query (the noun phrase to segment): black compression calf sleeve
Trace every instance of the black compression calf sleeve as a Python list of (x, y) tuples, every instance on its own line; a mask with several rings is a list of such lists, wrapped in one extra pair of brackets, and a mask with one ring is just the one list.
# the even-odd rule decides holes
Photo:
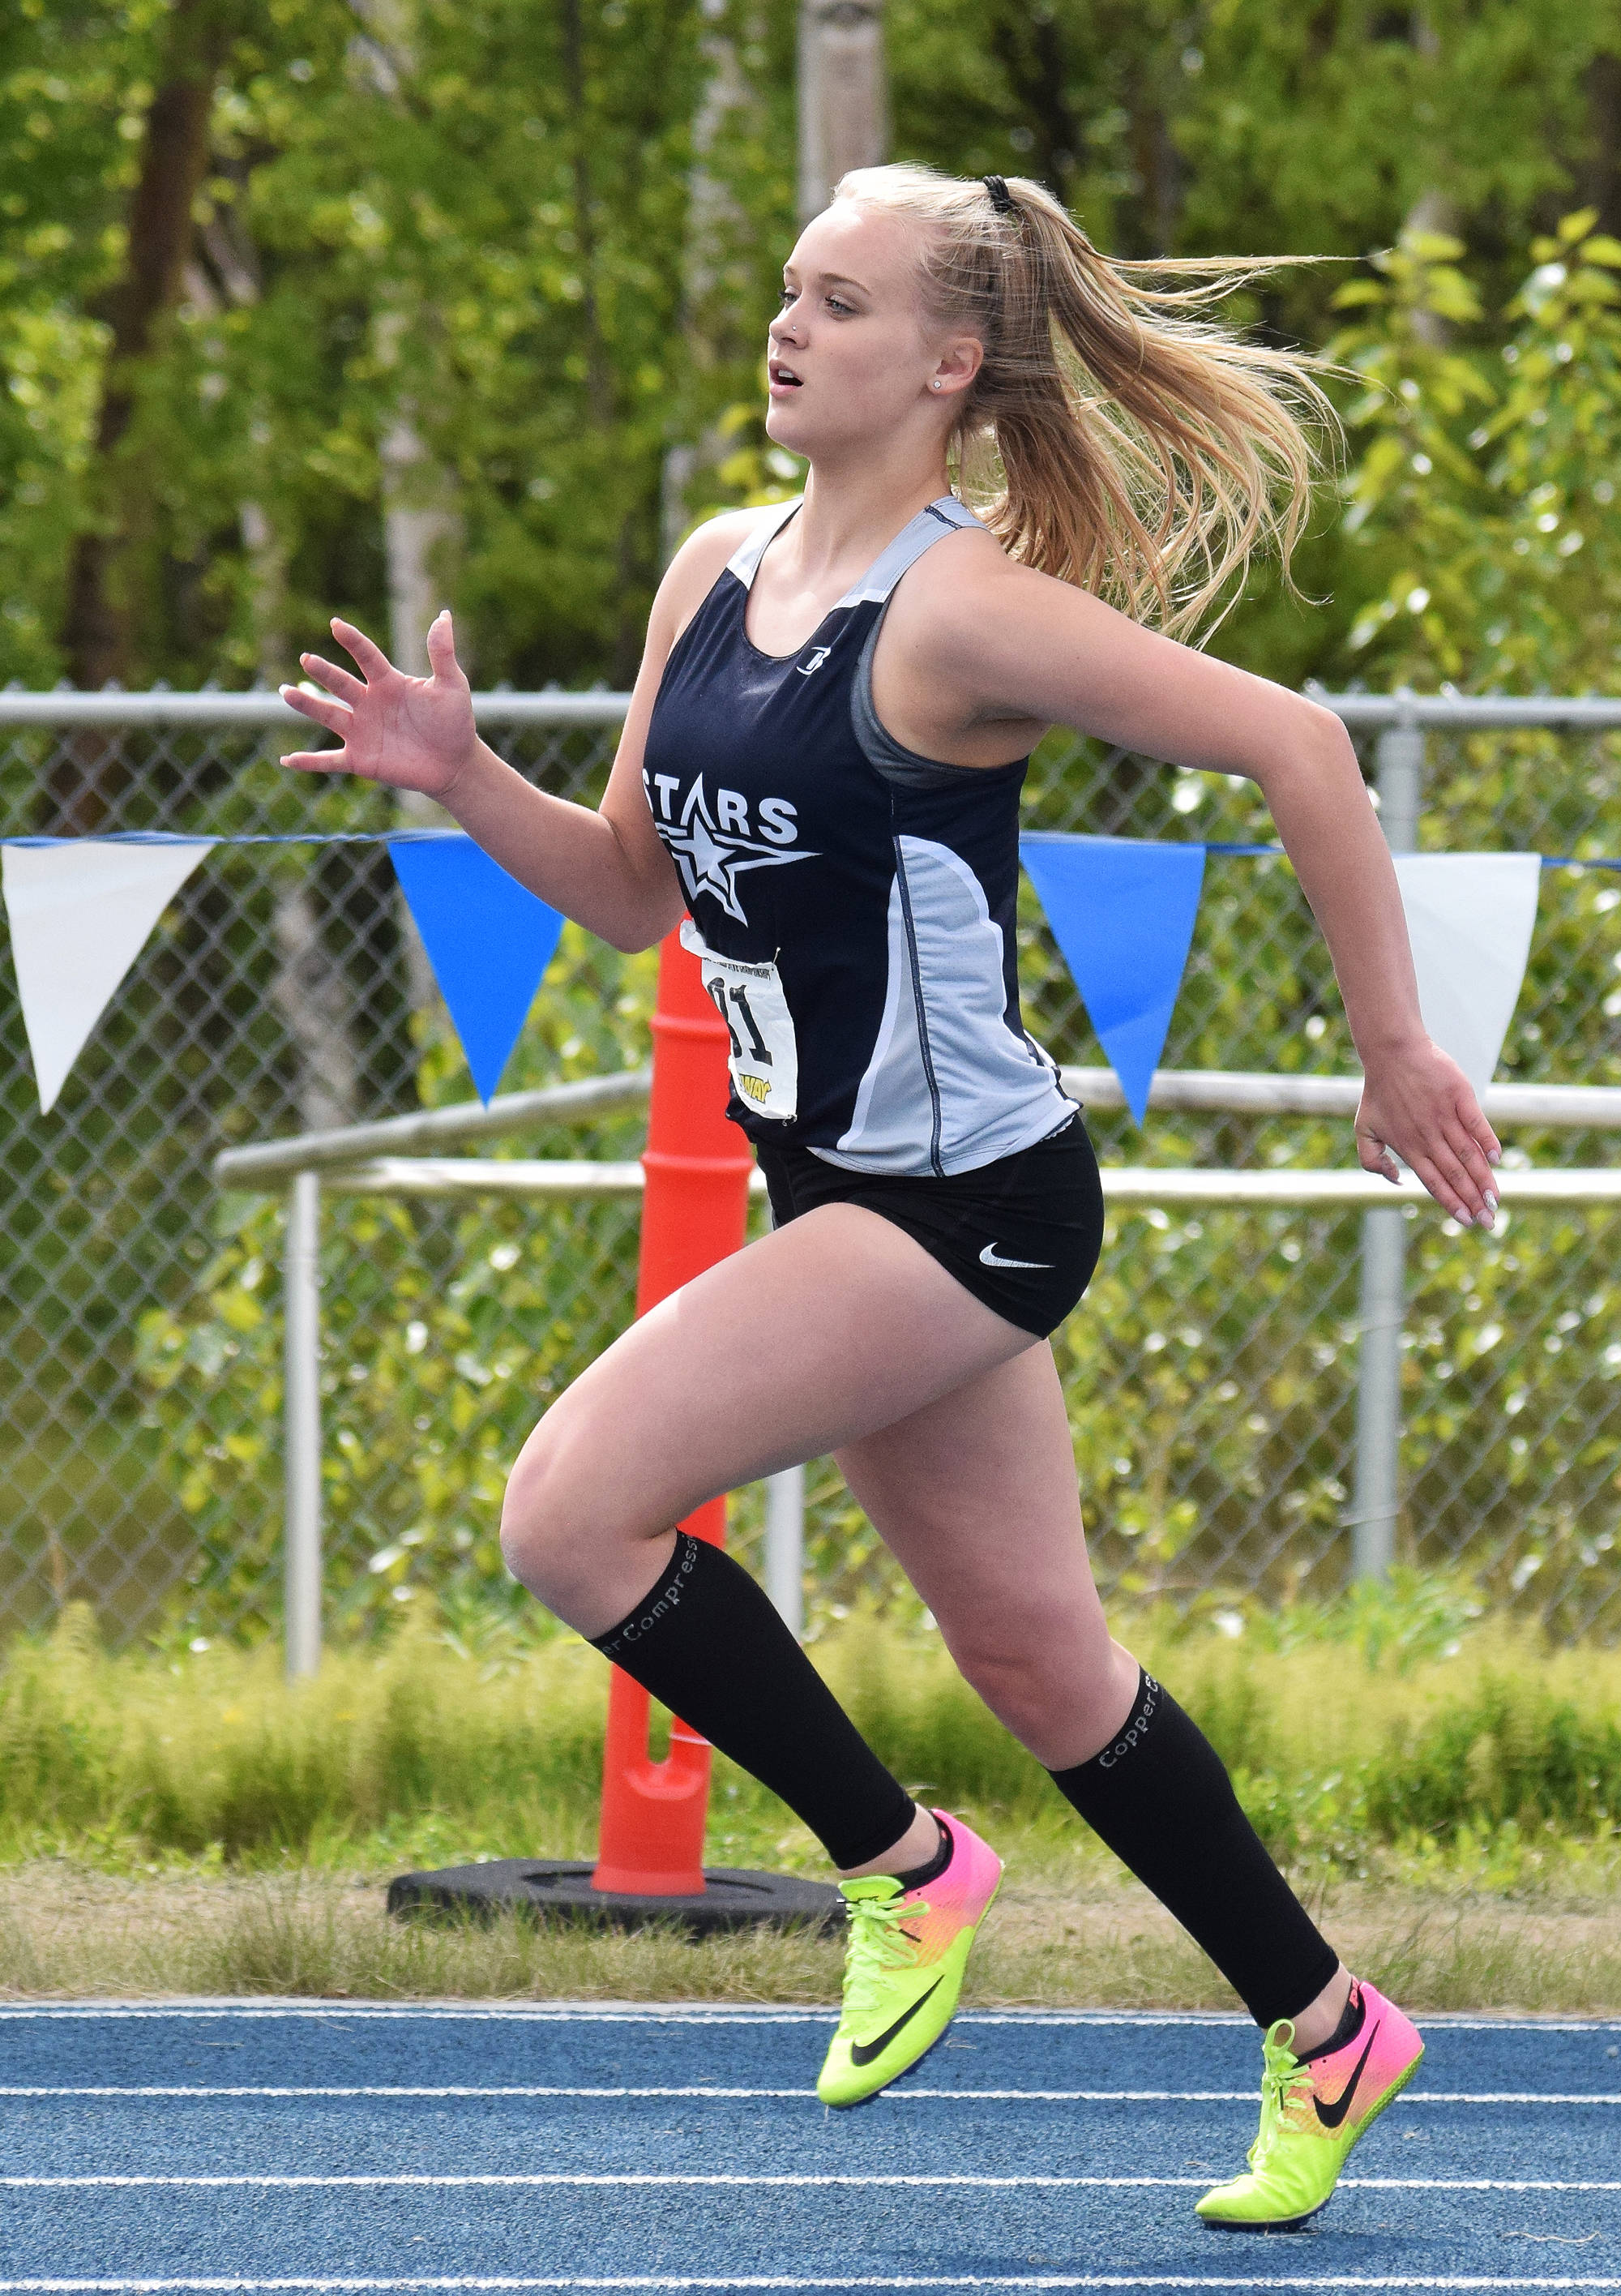
[(820, 1839), (835, 1866), (846, 1868), (869, 1863), (898, 1841), (912, 1824), (915, 1805), (863, 1741), (757, 1583), (720, 1548), (678, 1531), (672, 1562), (644, 1600), (594, 1645), (692, 1728), (776, 1793)]
[(1240, 1806), (1224, 1767), (1203, 1734), (1163, 1688), (1143, 1672), (1131, 1717), (1109, 1748), (1069, 1770), (1049, 1773), (1077, 1810), (1205, 1950), (1263, 2028), (1298, 2014), (1327, 1986), (1338, 1965), (1337, 1956), (1296, 1898)]

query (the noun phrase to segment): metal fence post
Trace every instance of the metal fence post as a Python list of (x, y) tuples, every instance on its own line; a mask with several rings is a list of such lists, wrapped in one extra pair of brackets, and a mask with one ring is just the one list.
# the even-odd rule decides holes
[(315, 1675), (320, 1662), (322, 1631), (322, 1448), (319, 1360), (320, 1329), (319, 1267), (321, 1186), (317, 1171), (304, 1170), (295, 1174), (289, 1192), (284, 1251), (284, 1566), (285, 1666), (289, 1679)]
[(804, 1616), (803, 1592), (806, 1468), (798, 1464), (766, 1479), (765, 1556), (765, 1581), (768, 1596), (797, 1639), (803, 1639)]
[[(1354, 1577), (1381, 1581), (1390, 1572), (1400, 1500), (1401, 1390), (1404, 1299), (1405, 1215), (1401, 1208), (1365, 1212), (1362, 1230), (1355, 1495), (1352, 1514)], [(1416, 848), (1425, 759), (1425, 734), (1416, 725), (1399, 725), (1381, 732), (1376, 749), (1381, 826), (1393, 853)]]

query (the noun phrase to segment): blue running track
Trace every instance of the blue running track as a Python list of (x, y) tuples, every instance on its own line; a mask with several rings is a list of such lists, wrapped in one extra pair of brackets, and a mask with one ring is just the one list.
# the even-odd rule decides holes
[(10, 2291), (936, 2290), (1621, 2290), (1621, 2022), (1434, 2020), (1420, 2077), (1365, 2140), (1330, 2208), (1308, 2234), (1267, 2238), (1208, 2234), (1189, 2213), (1199, 2190), (1237, 2168), (1255, 2128), (1258, 2042), (1240, 2018), (1013, 2012), (962, 2014), (933, 2054), (878, 2101), (850, 2113), (824, 2112), (812, 2087), (831, 2019), (823, 2011), (210, 2002), (0, 2007), (0, 2296)]

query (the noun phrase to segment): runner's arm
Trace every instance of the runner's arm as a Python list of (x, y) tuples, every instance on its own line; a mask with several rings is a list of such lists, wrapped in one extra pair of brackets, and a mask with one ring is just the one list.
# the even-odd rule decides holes
[(671, 647), (740, 537), (737, 516), (713, 521), (684, 544), (660, 586), (650, 619), (646, 645), (602, 806), (594, 809), (537, 791), (476, 734), (468, 682), (456, 660), (451, 619), (443, 614), (429, 631), (430, 677), (414, 679), (394, 668), (380, 648), (351, 624), (334, 620), (333, 632), (357, 665), (359, 676), (311, 653), (299, 657), (305, 673), (326, 692), (282, 687), (289, 706), (340, 738), (340, 749), (289, 753), (282, 762), (294, 769), (326, 773), (346, 771), (433, 797), (518, 882), (610, 944), (629, 953), (652, 946), (674, 927), (684, 906), (675, 871), (657, 834), (642, 782), (643, 757), (654, 701)]
[(929, 661), (913, 660), (970, 723), (1063, 724), (1118, 747), (1191, 768), (1242, 774), (1259, 784), (1330, 949), (1367, 1085), (1356, 1131), (1363, 1166), (1396, 1178), (1395, 1151), (1454, 1216), (1488, 1224), (1496, 1201), (1491, 1169), (1499, 1145), (1465, 1077), (1424, 1031), (1399, 886), (1349, 737), (1337, 716), (1295, 693), (1146, 629), (1083, 591), (978, 549), (929, 600)]

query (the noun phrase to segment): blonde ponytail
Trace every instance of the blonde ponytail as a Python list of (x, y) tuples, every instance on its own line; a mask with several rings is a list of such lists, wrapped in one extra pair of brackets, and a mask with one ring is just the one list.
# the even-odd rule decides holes
[(1334, 434), (1335, 417), (1304, 357), (1246, 342), (1209, 316), (1230, 292), (1277, 266), (1261, 259), (1209, 258), (1127, 263), (1106, 259), (1045, 189), (1027, 178), (965, 181), (913, 165), (856, 169), (840, 179), (834, 196), (923, 221), (919, 270), (929, 322), (978, 337), (985, 362), (963, 401), (952, 441), (962, 492), (1016, 559), (1104, 597), (1134, 617), (1184, 638), (1232, 607), (1256, 552), (1275, 549), (1285, 574), (1307, 514), (1317, 456), (1309, 426)]

